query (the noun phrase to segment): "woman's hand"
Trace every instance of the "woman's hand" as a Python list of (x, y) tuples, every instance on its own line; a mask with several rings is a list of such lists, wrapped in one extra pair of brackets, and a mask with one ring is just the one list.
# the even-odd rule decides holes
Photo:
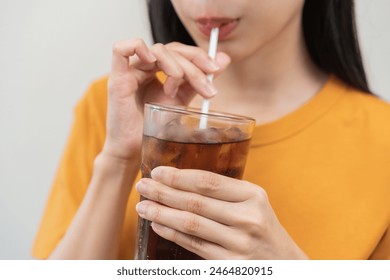
[(157, 167), (152, 172), (152, 179), (141, 179), (136, 186), (139, 193), (149, 199), (137, 204), (137, 211), (141, 217), (151, 221), (153, 230), (162, 237), (172, 241), (206, 259), (306, 259), (306, 256), (289, 236), (278, 220), (267, 198), (265, 191), (257, 185), (205, 171), (195, 170), (181, 170), (170, 167)]
[[(156, 102), (168, 104), (187, 105), (197, 93), (208, 99), (216, 94), (216, 90), (207, 79), (207, 74), (216, 74), (223, 70), (231, 61), (225, 53), (217, 53), (215, 63), (210, 59), (205, 51), (197, 47), (189, 46), (178, 43), (173, 43), (165, 45), (156, 44), (149, 48), (141, 39), (118, 42), (113, 46), (112, 69), (109, 79), (108, 88), (107, 134), (103, 152), (108, 155), (125, 160), (139, 158), (142, 135), (143, 115), (143, 107), (145, 102)], [(163, 85), (155, 76), (158, 71), (165, 72), (166, 80)]]

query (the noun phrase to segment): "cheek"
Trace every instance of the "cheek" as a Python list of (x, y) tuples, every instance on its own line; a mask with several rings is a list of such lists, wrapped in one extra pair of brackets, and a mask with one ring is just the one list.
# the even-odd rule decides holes
[(283, 28), (295, 19), (300, 18), (304, 3), (304, 0), (265, 0), (263, 1), (252, 1), (253, 4), (247, 6), (247, 16), (248, 24), (247, 28), (251, 27), (258, 30), (264, 33), (274, 33)]
[(181, 0), (171, 0), (171, 3), (176, 13), (182, 22), (185, 23), (188, 18), (189, 14), (188, 7), (191, 5), (185, 5), (185, 1)]
[(258, 39), (255, 40), (266, 42), (275, 37), (276, 37), (284, 31), (289, 32), (296, 32), (297, 24), (300, 25), (304, 0), (275, 0), (273, 1), (266, 1), (267, 5), (263, 4), (262, 9), (259, 9), (252, 13), (250, 17), (247, 18), (247, 22), (245, 26), (245, 30), (243, 32), (247, 37), (251, 36)]
[(171, 0), (171, 3), (179, 18), (183, 18), (194, 17), (201, 9), (201, 7), (198, 0)]

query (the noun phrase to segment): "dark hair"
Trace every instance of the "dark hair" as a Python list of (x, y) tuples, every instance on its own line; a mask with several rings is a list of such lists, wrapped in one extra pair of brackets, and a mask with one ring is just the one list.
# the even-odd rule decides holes
[[(302, 23), (304, 36), (309, 53), (312, 59), (320, 69), (328, 73), (332, 73), (348, 84), (358, 89), (367, 93), (371, 93), (368, 84), (363, 64), (357, 35), (355, 19), (354, 4), (354, 0), (306, 0), (303, 8)], [(172, 5), (170, 0), (148, 0), (148, 9), (153, 41), (165, 44), (174, 41), (190, 45), (195, 45), (195, 43), (184, 27), (177, 15)]]

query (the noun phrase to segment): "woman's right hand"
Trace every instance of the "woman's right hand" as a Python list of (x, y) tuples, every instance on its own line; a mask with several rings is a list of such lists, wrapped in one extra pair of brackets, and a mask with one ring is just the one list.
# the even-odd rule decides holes
[[(207, 74), (220, 72), (226, 67), (230, 60), (228, 56), (222, 53), (217, 54), (216, 65), (212, 63), (205, 52), (199, 48), (175, 43), (167, 45), (156, 44), (149, 49), (142, 40), (131, 40), (118, 43), (113, 47), (112, 69), (108, 84), (108, 106), (105, 144), (102, 151), (95, 159), (92, 177), (86, 195), (64, 237), (50, 257), (56, 259), (118, 259), (119, 242), (126, 211), (126, 207), (130, 190), (139, 168), (143, 121), (143, 106), (146, 101), (187, 105), (196, 92), (205, 97), (211, 97), (214, 91), (207, 86), (206, 78)], [(158, 70), (164, 72), (167, 78), (164, 84), (160, 83), (155, 76)]]
[[(215, 61), (211, 60), (206, 52), (199, 47), (189, 46), (179, 43), (171, 43), (166, 45), (156, 44), (149, 48), (141, 39), (117, 42), (113, 47), (112, 68), (108, 83), (108, 103), (106, 141), (103, 150), (104, 154), (118, 159), (129, 160), (139, 159), (142, 138), (143, 118), (143, 107), (146, 102), (154, 102), (178, 105), (188, 105), (196, 93), (208, 99), (216, 94), (216, 90), (207, 79), (207, 74), (217, 74), (225, 69), (230, 62), (230, 58), (224, 53), (217, 53)], [(157, 71), (162, 71), (166, 76), (166, 81), (162, 84), (156, 77)]]

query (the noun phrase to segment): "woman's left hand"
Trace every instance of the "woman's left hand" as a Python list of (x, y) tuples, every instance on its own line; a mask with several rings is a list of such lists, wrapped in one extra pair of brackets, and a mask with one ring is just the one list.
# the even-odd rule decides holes
[(307, 257), (291, 238), (278, 220), (269, 202), (265, 191), (260, 187), (251, 183), (200, 170), (181, 170), (170, 167), (157, 167), (152, 172), (152, 179), (145, 178), (140, 180), (136, 187), (140, 194), (149, 199), (138, 203), (136, 208), (138, 213), (141, 217), (151, 221), (153, 230), (162, 237), (172, 241), (206, 259), (306, 259)]

